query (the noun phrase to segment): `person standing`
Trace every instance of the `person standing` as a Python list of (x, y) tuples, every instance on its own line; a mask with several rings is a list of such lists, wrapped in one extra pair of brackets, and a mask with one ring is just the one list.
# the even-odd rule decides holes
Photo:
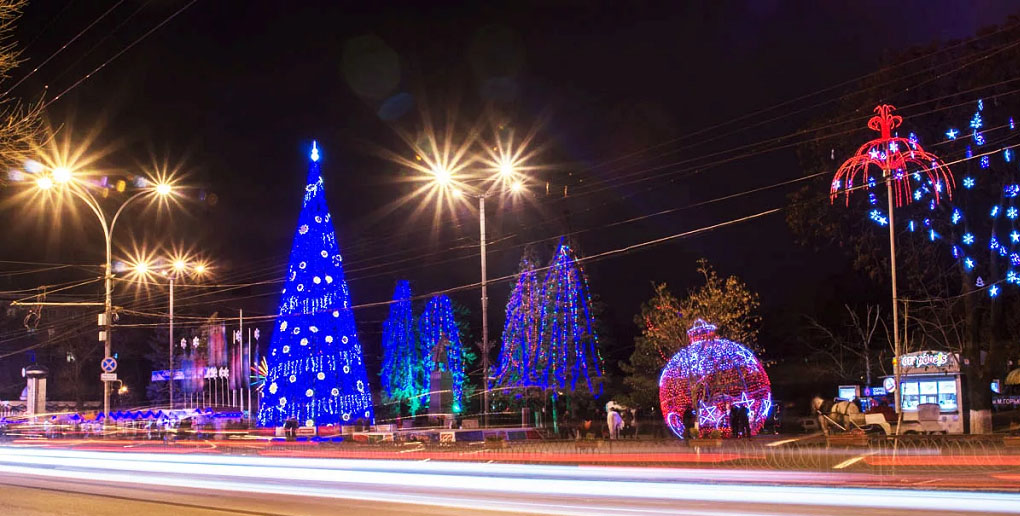
[(750, 416), (750, 412), (747, 406), (738, 407), (738, 411), (740, 418), (740, 425), (741, 423), (740, 431), (743, 437), (751, 438)]
[(623, 420), (617, 409), (612, 409), (608, 414), (607, 421), (609, 425), (610, 437), (611, 440), (617, 440), (620, 436), (620, 431), (623, 426)]
[(693, 409), (689, 406), (684, 412), (682, 418), (682, 422), (684, 429), (684, 438), (694, 438), (695, 426), (695, 415)]

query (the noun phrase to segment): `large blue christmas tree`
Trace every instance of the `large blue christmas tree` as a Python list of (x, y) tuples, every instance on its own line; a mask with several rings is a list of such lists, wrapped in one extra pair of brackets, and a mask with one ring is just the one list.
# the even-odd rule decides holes
[(344, 276), (341, 256), (325, 198), (317, 148), (313, 143), (304, 200), (292, 246), (286, 280), (282, 294), (275, 328), (267, 355), (268, 371), (258, 417), (258, 426), (279, 426), (292, 419), (303, 425), (353, 424), (358, 419), (373, 420), (372, 401), (352, 312), (350, 296)]

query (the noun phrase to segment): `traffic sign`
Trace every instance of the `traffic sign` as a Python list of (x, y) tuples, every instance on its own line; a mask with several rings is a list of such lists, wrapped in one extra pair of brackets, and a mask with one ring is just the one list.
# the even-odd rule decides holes
[(101, 376), (101, 381), (106, 382), (110, 382), (117, 381), (117, 374), (115, 373), (102, 373)]
[(117, 368), (117, 361), (112, 357), (105, 357), (101, 362), (101, 368), (104, 372), (109, 373), (113, 373)]

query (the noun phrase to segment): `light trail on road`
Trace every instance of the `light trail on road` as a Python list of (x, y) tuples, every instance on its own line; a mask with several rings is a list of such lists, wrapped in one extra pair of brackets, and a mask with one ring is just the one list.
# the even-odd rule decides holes
[[(226, 456), (222, 455), (174, 455), (0, 447), (0, 481), (18, 485), (18, 479), (48, 479), (71, 484), (121, 486), (125, 491), (167, 487), (189, 490), (352, 500), (425, 507), (535, 514), (587, 515), (596, 514), (879, 514), (891, 511), (920, 511), (926, 514), (1020, 514), (1020, 494), (961, 491), (785, 485), (806, 483), (806, 477), (818, 478), (819, 473), (810, 472), (644, 468), (576, 467), (536, 465)], [(828, 481), (838, 484), (840, 476), (832, 474)]]

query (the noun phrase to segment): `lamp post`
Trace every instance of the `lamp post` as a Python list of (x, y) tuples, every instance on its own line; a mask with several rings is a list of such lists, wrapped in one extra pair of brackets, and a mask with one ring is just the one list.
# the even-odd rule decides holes
[[(954, 179), (948, 167), (938, 156), (926, 151), (916, 141), (898, 136), (893, 130), (900, 126), (903, 120), (901, 116), (892, 114), (895, 107), (882, 104), (874, 109), (875, 115), (868, 122), (869, 129), (879, 132), (879, 137), (868, 141), (838, 168), (830, 189), (830, 200), (834, 202), (838, 195), (845, 195), (849, 207), (849, 194), (855, 190), (872, 190), (878, 183), (870, 176), (869, 168), (878, 168), (881, 172), (881, 178), (886, 184), (888, 214), (884, 215), (876, 208), (869, 215), (877, 224), (888, 226), (890, 249), (890, 262), (894, 355), (894, 404), (901, 423), (903, 417), (901, 403), (901, 357), (904, 352), (900, 342), (898, 306), (894, 208), (910, 202), (912, 176), (922, 176), (934, 187), (933, 203), (938, 204), (943, 195), (951, 199)], [(909, 174), (908, 166), (917, 170)], [(877, 205), (877, 197), (871, 203)], [(898, 423), (896, 433), (900, 433)]]
[(169, 333), (168, 337), (169, 409), (174, 411), (174, 337), (173, 333), (174, 317), (174, 289), (176, 281), (186, 276), (199, 277), (204, 276), (208, 271), (208, 265), (203, 262), (190, 261), (186, 256), (179, 256), (170, 260), (163, 260), (157, 261), (155, 266), (144, 260), (137, 260), (132, 267), (134, 273), (138, 278), (145, 279), (154, 274), (161, 274), (168, 279), (169, 302), (168, 313), (168, 321)]
[(482, 341), (481, 348), (483, 376), (483, 426), (488, 427), (489, 423), (490, 392), (489, 385), (489, 351), (487, 273), (486, 203), (488, 197), (497, 193), (507, 193), (518, 194), (524, 191), (524, 184), (518, 176), (517, 170), (512, 161), (504, 159), (500, 161), (495, 179), (489, 187), (483, 190), (471, 187), (461, 181), (456, 184), (452, 173), (446, 169), (437, 167), (432, 170), (433, 176), (432, 180), (437, 188), (448, 191), (455, 197), (469, 196), (478, 200), (481, 289), (482, 331)]
[[(56, 167), (45, 171), (41, 171), (34, 181), (37, 189), (46, 192), (54, 191), (64, 193), (68, 193), (81, 200), (99, 220), (105, 242), (104, 286), (105, 290), (103, 318), (98, 324), (103, 328), (99, 335), (104, 344), (104, 358), (112, 355), (112, 280), (113, 276), (112, 263), (112, 235), (117, 223), (126, 207), (142, 197), (151, 196), (167, 197), (172, 194), (172, 186), (167, 182), (153, 183), (146, 183), (146, 187), (129, 197), (118, 208), (110, 218), (98, 200), (88, 188), (89, 183), (81, 181), (69, 167)], [(110, 381), (104, 381), (103, 405), (104, 409), (104, 427), (108, 424), (110, 405)]]

